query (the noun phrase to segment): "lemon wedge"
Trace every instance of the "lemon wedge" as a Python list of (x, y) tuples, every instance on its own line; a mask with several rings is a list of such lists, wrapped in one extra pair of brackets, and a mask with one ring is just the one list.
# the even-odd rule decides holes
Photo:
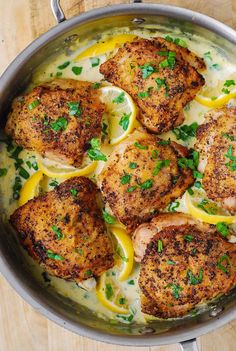
[(39, 169), (47, 176), (51, 178), (66, 179), (79, 176), (84, 176), (89, 174), (95, 170), (97, 166), (97, 161), (94, 161), (89, 164), (83, 168), (79, 169), (73, 168), (75, 167), (62, 168), (58, 167), (58, 166), (46, 165), (43, 160), (38, 161)]
[(122, 251), (121, 257), (122, 254), (122, 269), (119, 276), (119, 281), (123, 281), (127, 280), (132, 271), (133, 267), (134, 259), (134, 251), (132, 241), (129, 235), (125, 230), (120, 227), (116, 226), (111, 226), (110, 229), (116, 240), (117, 240), (118, 244)]
[(119, 34), (121, 35), (116, 35), (110, 38), (105, 41), (99, 42), (89, 47), (85, 50), (80, 53), (75, 59), (75, 61), (78, 61), (89, 57), (93, 57), (105, 54), (105, 53), (113, 51), (116, 48), (127, 42), (133, 41), (136, 36), (137, 35), (127, 34)]
[(20, 206), (24, 205), (27, 202), (31, 199), (38, 195), (38, 188), (39, 184), (43, 177), (43, 173), (40, 169), (39, 171), (35, 172), (24, 184), (20, 192), (19, 203)]
[(236, 216), (216, 215), (206, 213), (205, 211), (195, 205), (194, 200), (188, 193), (189, 192), (185, 192), (184, 199), (186, 207), (187, 208), (189, 213), (195, 218), (207, 223), (212, 224), (216, 224), (219, 222), (224, 222), (230, 224), (236, 222)]
[(122, 314), (129, 314), (129, 310), (127, 305), (126, 300), (123, 295), (120, 288), (116, 285), (114, 279), (106, 274), (108, 272), (104, 272), (100, 277), (98, 282), (96, 291), (97, 297), (100, 303), (105, 307), (111, 311), (115, 313)]
[(115, 86), (107, 86), (100, 88), (101, 95), (100, 99), (106, 106), (106, 110), (107, 118), (109, 125), (109, 130), (110, 144), (115, 145), (119, 143), (127, 137), (127, 135), (131, 133), (135, 126), (136, 117), (137, 113), (137, 109), (130, 95), (123, 90)]
[(228, 94), (222, 94), (218, 96), (218, 97), (214, 99), (201, 95), (197, 95), (195, 98), (196, 101), (201, 104), (207, 107), (214, 108), (222, 107), (224, 105), (228, 103), (230, 99), (235, 98), (236, 98), (236, 90), (234, 91), (232, 91)]

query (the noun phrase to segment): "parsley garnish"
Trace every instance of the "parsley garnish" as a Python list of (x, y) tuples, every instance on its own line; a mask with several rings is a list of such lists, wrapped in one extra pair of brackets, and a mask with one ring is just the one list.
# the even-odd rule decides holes
[(0, 177), (5, 176), (7, 173), (7, 169), (5, 168), (0, 168)]
[(199, 273), (198, 277), (195, 276), (190, 269), (187, 272), (187, 277), (189, 281), (190, 284), (192, 285), (196, 285), (202, 282), (203, 278), (203, 270), (201, 267)]
[(31, 176), (30, 175), (27, 171), (27, 169), (26, 171), (23, 167), (19, 167), (19, 174), (22, 178), (27, 179)]
[(125, 131), (128, 129), (130, 116), (131, 116), (131, 111), (129, 114), (123, 113), (123, 115), (120, 120), (119, 123), (120, 127), (121, 125), (123, 129)]
[(207, 53), (206, 51), (203, 55), (205, 56), (203, 57), (209, 60), (212, 61), (211, 52), (209, 51)]
[(91, 147), (94, 149), (96, 149), (100, 147), (100, 139), (98, 138), (92, 138), (90, 141)]
[[(217, 261), (216, 266), (225, 273), (229, 273), (229, 269), (227, 267), (228, 265), (231, 266), (231, 264), (229, 256), (226, 253), (225, 255), (221, 256), (219, 260)], [(226, 264), (226, 266), (222, 265), (222, 262), (224, 261), (228, 262)]]
[(227, 133), (222, 133), (222, 136), (226, 138), (227, 138), (232, 141), (236, 141), (236, 137), (235, 139), (234, 136)]
[(68, 102), (67, 104), (69, 108), (69, 115), (72, 116), (77, 116), (77, 117), (81, 115), (82, 111), (81, 107), (80, 106), (80, 102)]
[(231, 144), (228, 149), (226, 155), (225, 153), (225, 157), (229, 158), (230, 160), (229, 162), (225, 164), (230, 170), (231, 171), (235, 171), (236, 169), (236, 156), (233, 155), (233, 147)]
[(122, 305), (124, 305), (126, 301), (127, 300), (123, 297), (122, 296), (119, 300), (119, 304)]
[(175, 135), (177, 140), (180, 140), (178, 139), (185, 141), (189, 139), (190, 137), (194, 137), (196, 136), (196, 132), (198, 127), (198, 123), (196, 122), (191, 123), (193, 124), (188, 125), (184, 125), (178, 128), (174, 128), (173, 131), (173, 132)]
[(157, 84), (157, 90), (158, 92), (160, 88), (163, 87), (164, 87), (165, 91), (165, 95), (167, 98), (168, 94), (169, 88), (166, 82), (166, 78), (162, 79), (160, 78), (156, 78), (155, 81)]
[(151, 188), (153, 185), (153, 180), (151, 179), (146, 180), (145, 182), (140, 185), (140, 189), (146, 189), (144, 190)]
[(167, 260), (167, 264), (170, 265), (176, 265), (176, 263), (175, 262), (171, 260)]
[(91, 270), (87, 270), (84, 275), (87, 279), (89, 277), (93, 274)]
[(76, 75), (80, 75), (82, 73), (83, 67), (73, 66), (72, 68), (72, 72)]
[(40, 101), (37, 99), (36, 98), (33, 102), (28, 105), (28, 109), (31, 110), (32, 110), (40, 104)]
[(69, 66), (70, 65), (70, 61), (67, 61), (57, 67), (58, 69), (62, 70)]
[(186, 242), (191, 242), (192, 241), (194, 237), (191, 235), (186, 235), (185, 234), (184, 239)]
[(111, 298), (114, 294), (112, 286), (110, 283), (107, 283), (105, 289), (105, 294), (107, 299), (110, 300)]
[(55, 179), (53, 180), (48, 184), (53, 187), (59, 186), (58, 185), (58, 181), (56, 181)]
[(178, 201), (173, 201), (175, 202), (171, 202), (168, 207), (168, 211), (171, 212), (176, 212), (176, 209), (180, 206), (180, 202)]
[(235, 81), (233, 80), (226, 80), (224, 84), (224, 86), (228, 87), (233, 86), (235, 85)]
[(133, 279), (131, 280), (129, 280), (128, 283), (130, 285), (135, 285), (135, 283)]
[(145, 92), (139, 92), (138, 95), (139, 100), (140, 99), (148, 97), (149, 95), (148, 91), (143, 91)]
[(116, 223), (116, 218), (108, 213), (106, 210), (103, 210), (103, 218), (108, 224), (112, 224)]
[(60, 240), (64, 238), (64, 236), (61, 232), (61, 230), (56, 226), (54, 225), (50, 228), (53, 230), (56, 235), (58, 240)]
[(91, 148), (87, 151), (88, 155), (91, 160), (96, 160), (96, 161), (100, 160), (105, 162), (107, 159), (106, 155), (101, 152), (98, 148), (100, 147), (100, 140), (97, 138), (92, 138), (90, 142), (91, 146)]
[(215, 215), (217, 212), (217, 207), (214, 203), (210, 203), (207, 199), (204, 199), (196, 206), (201, 209), (207, 213), (213, 215)]
[(141, 145), (139, 142), (135, 142), (134, 145), (136, 147), (140, 149), (144, 150), (148, 149), (148, 146)]
[(157, 249), (158, 253), (161, 253), (163, 250), (163, 244), (162, 240), (158, 240), (157, 243)]
[(224, 237), (227, 237), (230, 233), (229, 228), (227, 224), (223, 222), (219, 222), (216, 224), (216, 228), (219, 233)]
[(132, 175), (126, 173), (121, 177), (120, 181), (122, 185), (129, 184), (131, 179)]
[(96, 89), (100, 88), (101, 84), (102, 83), (96, 82), (95, 81), (92, 85), (93, 90), (94, 89)]
[(178, 299), (180, 296), (180, 291), (181, 291), (184, 289), (178, 285), (171, 283), (169, 284), (164, 288), (172, 288), (172, 293), (175, 299)]
[(70, 192), (73, 197), (76, 197), (78, 193), (79, 192), (75, 189), (70, 189)]
[(159, 154), (158, 150), (152, 150), (152, 154), (151, 158), (153, 159), (157, 159)]
[(133, 169), (137, 168), (137, 163), (131, 162), (130, 161), (129, 168)]
[(176, 57), (175, 59), (176, 53), (174, 52), (169, 51), (168, 53), (168, 57), (164, 60), (161, 62), (160, 62), (159, 66), (160, 68), (164, 68), (169, 67), (167, 68), (173, 69), (175, 65), (176, 61)]
[(145, 79), (151, 75), (155, 70), (155, 68), (154, 67), (147, 63), (148, 64), (142, 65), (144, 66), (139, 66), (140, 69), (141, 67), (142, 74), (142, 78)]
[(187, 48), (187, 44), (183, 39), (177, 38), (173, 39), (171, 36), (167, 35), (166, 37), (165, 35), (165, 40), (166, 40), (170, 42), (172, 42), (182, 47)]
[(159, 171), (165, 167), (169, 166), (170, 164), (170, 160), (158, 160), (154, 168), (153, 173), (154, 176), (158, 175)]
[(47, 251), (47, 257), (51, 259), (58, 260), (64, 260), (64, 256), (63, 258), (62, 256), (58, 254), (53, 252), (54, 251), (48, 250)]
[(63, 117), (59, 117), (55, 122), (51, 123), (51, 125), (50, 125), (52, 129), (56, 132), (63, 131), (61, 130), (66, 130), (66, 128), (68, 124), (68, 123), (67, 119)]
[(117, 97), (112, 100), (112, 102), (118, 104), (119, 103), (123, 103), (125, 100), (125, 93), (123, 92), (121, 93), (120, 93)]
[(131, 187), (127, 189), (127, 192), (131, 193), (132, 192), (137, 189), (137, 186), (131, 186)]
[(92, 57), (91, 59), (90, 57), (91, 66), (94, 67), (98, 66), (100, 63), (100, 58), (96, 57)]

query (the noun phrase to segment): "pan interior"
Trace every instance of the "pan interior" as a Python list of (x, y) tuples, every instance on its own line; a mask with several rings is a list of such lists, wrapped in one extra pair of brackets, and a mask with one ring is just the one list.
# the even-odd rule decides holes
[[(112, 335), (130, 336), (155, 335), (176, 335), (182, 331), (192, 331), (199, 325), (203, 326), (217, 318), (219, 314), (223, 318), (232, 311), (236, 303), (235, 290), (228, 296), (220, 299), (210, 305), (200, 313), (176, 320), (154, 320), (146, 324), (128, 324), (120, 323), (112, 324), (107, 320), (102, 319), (83, 306), (59, 294), (48, 284), (38, 280), (29, 269), (28, 261), (19, 245), (15, 234), (7, 223), (0, 223), (1, 264), (4, 273), (12, 284), (17, 280), (17, 285), (21, 287), (44, 307), (58, 316), (66, 323), (88, 327), (100, 332)], [(165, 26), (166, 34), (175, 30), (190, 37), (196, 34), (211, 41), (215, 45), (221, 48), (222, 52), (231, 62), (236, 53), (235, 47), (226, 39), (195, 24), (161, 16), (142, 15), (142, 17), (131, 15), (120, 15), (90, 21), (79, 26), (74, 25), (73, 29), (59, 35), (53, 40), (49, 40), (31, 54), (30, 60), (22, 60), (12, 76), (7, 88), (1, 91), (0, 98), (5, 103), (0, 105), (0, 125), (4, 125), (5, 118), (11, 102), (16, 95), (25, 90), (32, 80), (32, 75), (42, 62), (46, 62), (54, 56), (66, 51), (69, 57), (74, 51), (75, 44), (78, 40), (82, 41), (86, 39), (91, 40), (100, 38), (102, 33), (113, 28), (126, 27), (127, 30), (137, 28), (147, 28), (151, 31), (155, 31), (158, 25), (161, 29)]]

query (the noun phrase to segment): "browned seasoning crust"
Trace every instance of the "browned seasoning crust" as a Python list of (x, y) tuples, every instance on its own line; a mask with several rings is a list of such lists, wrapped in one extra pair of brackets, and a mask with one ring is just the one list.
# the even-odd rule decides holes
[[(236, 278), (235, 268), (236, 260), (236, 246), (226, 241), (209, 226), (204, 230), (196, 225), (186, 224), (178, 226), (170, 226), (163, 229), (154, 236), (148, 245), (143, 260), (142, 258), (139, 284), (141, 291), (141, 298), (142, 312), (161, 318), (173, 318), (182, 317), (199, 305), (229, 292), (235, 286)], [(158, 253), (158, 240), (162, 241), (162, 250)], [(192, 240), (188, 241), (185, 236), (193, 236)]]
[[(99, 184), (104, 200), (109, 206), (114, 215), (125, 225), (130, 232), (136, 228), (139, 224), (147, 221), (154, 217), (157, 212), (165, 208), (169, 203), (182, 195), (188, 187), (192, 185), (194, 180), (190, 169), (184, 169), (177, 166), (178, 158), (187, 156), (188, 152), (186, 148), (174, 142), (167, 145), (158, 145), (160, 139), (154, 135), (148, 134), (142, 130), (138, 130), (133, 133), (113, 151), (99, 176)], [(158, 162), (167, 160), (170, 162), (168, 166), (162, 167), (156, 175), (153, 173)], [(141, 184), (150, 180), (152, 181), (152, 185), (149, 189), (142, 188)], [(122, 178), (126, 175), (130, 176), (130, 181), (122, 185)], [(138, 143), (146, 149), (141, 149), (134, 144)], [(134, 163), (136, 167), (134, 169), (130, 168), (130, 163)]]
[(222, 107), (224, 108), (212, 110), (205, 114), (205, 122), (197, 129), (197, 140), (195, 147), (200, 153), (200, 157), (199, 170), (204, 172), (203, 180), (202, 183), (208, 197), (213, 200), (220, 203), (224, 207), (234, 214), (236, 211), (236, 170), (232, 170), (228, 164), (231, 160), (226, 155), (228, 151), (231, 147), (234, 158), (236, 155), (236, 109), (232, 108)]
[[(76, 177), (68, 180), (59, 185), (56, 189), (34, 199), (29, 201), (24, 205), (17, 209), (10, 218), (10, 222), (19, 233), (20, 240), (23, 246), (33, 258), (51, 274), (64, 279), (78, 282), (93, 276), (97, 277), (114, 265), (112, 241), (109, 237), (96, 201), (97, 189), (93, 182), (84, 177)], [(48, 257), (48, 250), (55, 254), (59, 255), (64, 259), (54, 259)], [(51, 226), (56, 226), (61, 234), (60, 240)], [(71, 195), (71, 189), (75, 190), (76, 195)]]
[[(56, 79), (50, 82), (42, 84), (34, 88), (31, 92), (27, 93), (22, 98), (16, 98), (13, 102), (11, 111), (9, 115), (5, 129), (6, 134), (10, 135), (17, 143), (27, 149), (36, 151), (42, 155), (72, 165), (80, 167), (84, 154), (89, 146), (89, 141), (94, 137), (100, 137), (101, 133), (101, 122), (104, 109), (104, 104), (100, 102), (98, 90), (93, 89), (91, 83), (84, 81), (80, 81), (69, 79)], [(61, 117), (65, 118), (68, 124), (65, 130), (56, 131), (51, 128), (52, 123), (57, 121)], [(70, 115), (70, 109), (68, 105), (69, 102), (79, 103), (80, 115)], [(29, 105), (37, 99), (40, 103), (30, 111)]]
[[(126, 43), (123, 47), (119, 49), (115, 56), (108, 60), (100, 66), (100, 71), (108, 81), (122, 88), (130, 94), (140, 109), (140, 113), (137, 117), (143, 125), (151, 131), (159, 134), (169, 130), (183, 123), (184, 118), (183, 111), (183, 107), (193, 99), (205, 82), (203, 76), (197, 71), (205, 69), (204, 61), (196, 55), (188, 50), (177, 45), (169, 42), (162, 38), (158, 37), (151, 39), (142, 39), (138, 38), (134, 41), (130, 43)], [(165, 51), (170, 51), (176, 53), (176, 61), (173, 69), (168, 67), (160, 68), (159, 65), (167, 57), (157, 53)], [(146, 64), (150, 65), (156, 70), (144, 80), (141, 67)], [(156, 80), (157, 78), (164, 79), (168, 88), (168, 96), (166, 96), (166, 90), (163, 84), (159, 89)], [(148, 92), (148, 97), (140, 98), (137, 93)]]

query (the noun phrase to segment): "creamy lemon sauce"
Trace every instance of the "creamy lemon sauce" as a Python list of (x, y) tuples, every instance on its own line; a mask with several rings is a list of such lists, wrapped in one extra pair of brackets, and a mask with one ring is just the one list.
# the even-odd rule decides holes
[[(104, 33), (100, 41), (104, 41), (115, 35), (124, 33), (133, 34), (138, 36), (147, 38), (159, 36), (163, 36), (163, 32), (175, 38), (177, 37), (184, 40), (187, 44), (189, 49), (205, 59), (207, 65), (207, 69), (203, 74), (207, 83), (203, 89), (210, 97), (220, 95), (225, 80), (236, 79), (236, 66), (227, 57), (227, 53), (223, 52), (221, 48), (196, 35), (184, 35), (180, 33), (178, 29), (172, 31), (158, 26), (155, 32), (147, 27), (143, 29), (130, 30), (129, 28), (121, 28)], [(34, 75), (31, 83), (28, 88), (29, 91), (34, 86), (57, 77), (64, 78), (69, 78), (94, 82), (99, 82), (103, 80), (103, 76), (99, 72), (99, 66), (91, 67), (91, 62), (90, 58), (85, 58), (77, 61), (76, 57), (87, 48), (96, 43), (95, 39), (87, 42), (76, 42), (73, 44), (72, 51), (69, 56), (65, 53), (60, 54), (44, 62), (37, 70)], [(130, 322), (117, 314), (113, 313), (99, 303), (97, 299), (95, 289), (91, 291), (87, 291), (79, 287), (74, 283), (50, 276), (50, 282), (47, 282), (60, 294), (67, 297), (76, 302), (89, 308), (92, 312), (97, 314), (102, 318), (119, 321), (126, 323)], [(10, 215), (18, 206), (18, 201), (13, 199), (13, 186), (15, 179), (15, 172), (14, 159), (10, 158), (5, 144), (0, 142), (0, 168), (7, 168), (7, 175), (0, 178), (0, 194), (1, 216), (3, 221), (7, 221)], [(130, 306), (130, 313), (133, 314), (133, 321), (143, 323), (152, 317), (145, 316), (141, 313), (140, 306), (138, 282), (139, 266), (136, 264), (132, 274), (127, 281), (121, 283), (116, 279), (116, 283)], [(210, 109), (204, 106), (195, 101), (188, 104), (184, 110), (185, 118), (184, 124), (190, 124), (194, 122), (201, 124), (204, 120), (204, 113)], [(27, 170), (29, 174), (33, 174), (36, 170), (27, 168), (26, 161), (32, 162), (38, 158), (36, 153), (23, 150), (20, 154), (20, 158), (24, 160), (24, 166)], [(42, 269), (31, 258), (27, 256), (28, 267), (37, 278), (43, 282)], [(186, 142), (177, 140), (173, 132), (169, 132), (160, 136), (165, 139), (171, 138), (188, 147), (192, 147), (195, 142), (195, 138), (191, 138)], [(41, 190), (48, 191), (54, 189), (53, 180), (46, 179), (41, 184)], [(96, 170), (97, 171), (89, 176), (96, 180), (97, 175), (101, 172), (104, 162), (100, 161)], [(114, 147), (107, 144), (102, 146), (102, 150), (107, 156), (113, 151)], [(177, 211), (187, 212), (184, 199), (178, 199), (180, 205)], [(112, 274), (115, 279), (119, 274), (119, 265), (111, 269), (108, 274)], [(76, 76), (72, 71), (72, 67), (82, 67), (82, 73)], [(98, 56), (101, 65), (109, 56), (106, 53)], [(60, 70), (58, 67), (68, 60), (71, 63), (65, 68)], [(63, 180), (57, 179), (58, 184)], [(25, 181), (22, 177), (22, 186)], [(230, 103), (235, 104), (234, 99)], [(4, 135), (0, 135), (1, 140)]]

